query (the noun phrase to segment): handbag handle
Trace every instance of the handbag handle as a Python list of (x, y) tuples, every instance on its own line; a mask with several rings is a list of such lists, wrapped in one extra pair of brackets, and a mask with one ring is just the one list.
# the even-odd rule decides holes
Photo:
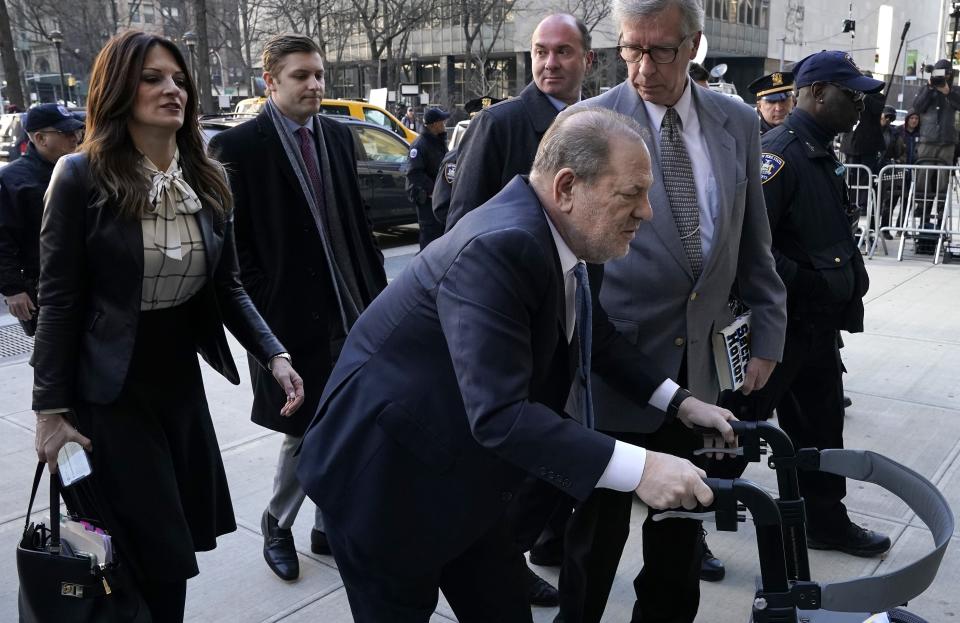
[[(50, 550), (58, 554), (60, 550), (60, 494), (58, 478), (51, 473), (50, 480), (50, 531), (51, 535), (50, 542)], [(32, 488), (25, 520), (24, 533), (29, 529), (32, 509), (43, 473), (45, 463), (41, 461), (37, 466), (34, 477)]]

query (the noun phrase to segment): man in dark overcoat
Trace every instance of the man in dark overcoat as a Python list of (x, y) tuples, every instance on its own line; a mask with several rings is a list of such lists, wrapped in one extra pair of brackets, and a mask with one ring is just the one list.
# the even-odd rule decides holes
[[(211, 142), (211, 152), (226, 166), (234, 196), (236, 242), (244, 285), (264, 318), (286, 346), (304, 381), (305, 405), (290, 419), (277, 416), (285, 398), (268, 372), (251, 360), (250, 367), (254, 395), (252, 421), (285, 434), (270, 502), (263, 514), (264, 556), (272, 571), (289, 581), (299, 576), (299, 563), (290, 530), (305, 496), (295, 477), (297, 449), (348, 332), (354, 321), (386, 284), (382, 255), (373, 237), (360, 194), (352, 136), (348, 127), (318, 114), (324, 90), (323, 64), (319, 49), (310, 38), (297, 35), (277, 35), (266, 44), (263, 54), (264, 77), (270, 97), (258, 117), (217, 135)], [(317, 554), (329, 554), (321, 513), (317, 508), (310, 549)]]

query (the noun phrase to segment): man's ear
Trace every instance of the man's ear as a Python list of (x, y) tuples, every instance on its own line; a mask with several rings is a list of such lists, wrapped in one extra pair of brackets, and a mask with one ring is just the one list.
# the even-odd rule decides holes
[(573, 188), (576, 181), (576, 176), (573, 170), (569, 168), (563, 168), (555, 174), (553, 182), (553, 198), (556, 203), (564, 213), (568, 213), (572, 210), (573, 204)]
[(275, 91), (274, 79), (272, 75), (268, 72), (263, 72), (262, 77), (265, 83), (266, 89), (269, 93)]

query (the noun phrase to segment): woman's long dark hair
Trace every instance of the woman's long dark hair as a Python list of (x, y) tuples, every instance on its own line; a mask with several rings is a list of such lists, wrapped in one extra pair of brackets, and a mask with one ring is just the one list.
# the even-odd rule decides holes
[(186, 77), (187, 102), (184, 111), (184, 123), (176, 134), (181, 166), (185, 178), (206, 206), (222, 216), (232, 209), (232, 197), (221, 165), (207, 156), (197, 116), (197, 90), (183, 55), (173, 43), (163, 38), (137, 31), (129, 31), (111, 38), (97, 56), (90, 76), (85, 138), (80, 150), (88, 155), (92, 175), (102, 200), (115, 204), (122, 217), (141, 218), (149, 208), (149, 185), (141, 166), (141, 157), (132, 140), (127, 125), (136, 98), (145, 59), (149, 50), (156, 45), (162, 46), (171, 53)]

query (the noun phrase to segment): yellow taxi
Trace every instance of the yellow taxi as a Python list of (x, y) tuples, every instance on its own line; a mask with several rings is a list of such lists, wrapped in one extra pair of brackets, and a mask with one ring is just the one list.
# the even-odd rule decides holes
[[(334, 99), (323, 99), (321, 103), (321, 114), (351, 117), (378, 125), (393, 132), (412, 144), (419, 134), (407, 128), (392, 114), (380, 107), (363, 101)], [(264, 97), (246, 98), (237, 103), (234, 112), (244, 114), (257, 114), (265, 101)]]

